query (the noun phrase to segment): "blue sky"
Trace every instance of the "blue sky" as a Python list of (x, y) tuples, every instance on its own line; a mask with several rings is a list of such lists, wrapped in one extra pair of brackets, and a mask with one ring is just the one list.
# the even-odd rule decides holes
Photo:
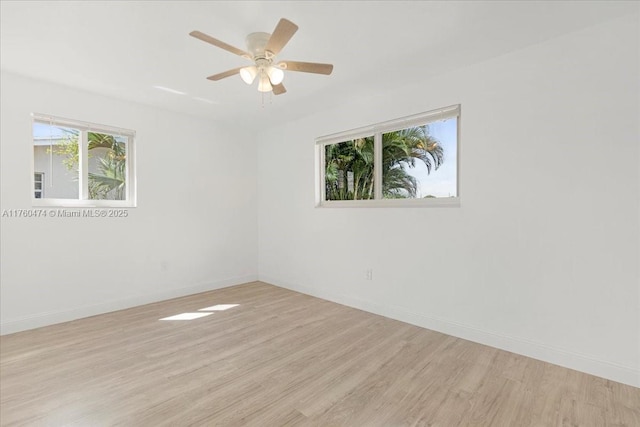
[(45, 137), (47, 138), (52, 137), (56, 139), (61, 137), (67, 135), (63, 130), (64, 129), (56, 126), (51, 126), (48, 124), (34, 122), (33, 127), (33, 137)]
[(419, 184), (417, 196), (419, 198), (429, 195), (440, 197), (444, 197), (457, 196), (456, 178), (457, 174), (457, 118), (452, 118), (446, 120), (432, 123), (428, 125), (430, 135), (440, 142), (444, 152), (444, 163), (437, 169), (429, 174), (426, 167), (423, 162), (417, 161), (414, 168), (406, 168), (407, 172), (416, 178)]
[[(51, 138), (55, 140), (60, 139), (69, 135), (73, 128), (68, 127), (64, 127), (53, 125), (53, 126), (46, 123), (33, 122), (33, 134), (34, 138), (44, 138), (48, 139)], [(126, 142), (126, 138), (115, 134), (110, 134), (115, 137), (116, 141), (122, 142)]]

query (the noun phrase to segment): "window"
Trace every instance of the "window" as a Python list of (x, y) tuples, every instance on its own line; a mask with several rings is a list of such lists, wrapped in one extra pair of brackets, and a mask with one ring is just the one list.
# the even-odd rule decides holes
[(318, 166), (317, 206), (353, 207), (358, 206), (459, 206), (458, 175), (458, 144), (460, 105), (441, 109), (316, 139)]
[(44, 190), (44, 174), (41, 172), (35, 172), (34, 175), (34, 198), (39, 199), (43, 198)]
[(135, 135), (133, 131), (46, 116), (34, 115), (33, 128), (33, 158), (34, 172), (34, 205), (55, 206), (76, 206), (127, 207), (135, 206), (135, 191), (133, 153), (133, 144)]

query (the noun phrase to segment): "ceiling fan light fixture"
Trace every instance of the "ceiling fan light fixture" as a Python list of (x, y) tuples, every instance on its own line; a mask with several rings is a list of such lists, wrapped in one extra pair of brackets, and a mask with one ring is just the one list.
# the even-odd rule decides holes
[(250, 66), (248, 67), (242, 68), (240, 71), (240, 75), (243, 81), (249, 85), (251, 85), (256, 77), (258, 73), (257, 68), (256, 66)]
[(268, 76), (268, 75), (264, 72), (260, 74), (258, 87), (258, 91), (261, 92), (269, 92), (272, 90), (272, 86)]
[(245, 83), (249, 85), (253, 82), (258, 74), (258, 70), (255, 65), (253, 65), (249, 67), (245, 67), (240, 70), (240, 76)]
[(270, 80), (271, 84), (276, 85), (281, 84), (284, 78), (284, 71), (279, 68), (273, 66), (269, 66), (268, 70), (267, 68), (267, 73)]

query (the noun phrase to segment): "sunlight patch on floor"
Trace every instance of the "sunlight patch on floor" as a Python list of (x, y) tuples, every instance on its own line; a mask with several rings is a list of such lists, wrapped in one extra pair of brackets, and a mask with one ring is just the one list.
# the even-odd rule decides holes
[(224, 311), (235, 307), (239, 305), (240, 304), (219, 304), (213, 306), (201, 309), (198, 311)]
[(159, 319), (160, 320), (191, 320), (201, 318), (212, 314), (217, 311), (224, 311), (238, 306), (241, 304), (219, 304), (212, 306), (197, 310), (199, 312), (188, 312)]
[(191, 320), (207, 316), (212, 314), (214, 313), (208, 312), (186, 312), (188, 313), (183, 313), (176, 315), (163, 318), (159, 319), (160, 320)]

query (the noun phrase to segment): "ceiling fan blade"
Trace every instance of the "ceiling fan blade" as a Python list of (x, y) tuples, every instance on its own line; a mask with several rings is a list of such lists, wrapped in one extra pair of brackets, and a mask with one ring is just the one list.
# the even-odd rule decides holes
[(246, 58), (251, 59), (251, 55), (245, 51), (242, 50), (223, 42), (199, 31), (192, 31), (189, 35), (223, 49), (235, 54)]
[(287, 43), (295, 33), (298, 29), (298, 26), (292, 22), (286, 19), (282, 18), (278, 23), (275, 29), (266, 45), (265, 50), (271, 51), (275, 55), (277, 55)]
[(315, 63), (295, 61), (283, 61), (277, 64), (277, 66), (283, 69), (290, 71), (313, 73), (319, 74), (330, 75), (334, 69), (332, 64)]
[(207, 77), (208, 80), (217, 81), (227, 77), (234, 76), (232, 75), (238, 74), (243, 67), (239, 67), (230, 70)]
[(285, 93), (286, 91), (285, 86), (284, 88), (283, 84), (280, 84), (276, 85), (272, 85), (272, 88), (274, 95), (279, 95)]

